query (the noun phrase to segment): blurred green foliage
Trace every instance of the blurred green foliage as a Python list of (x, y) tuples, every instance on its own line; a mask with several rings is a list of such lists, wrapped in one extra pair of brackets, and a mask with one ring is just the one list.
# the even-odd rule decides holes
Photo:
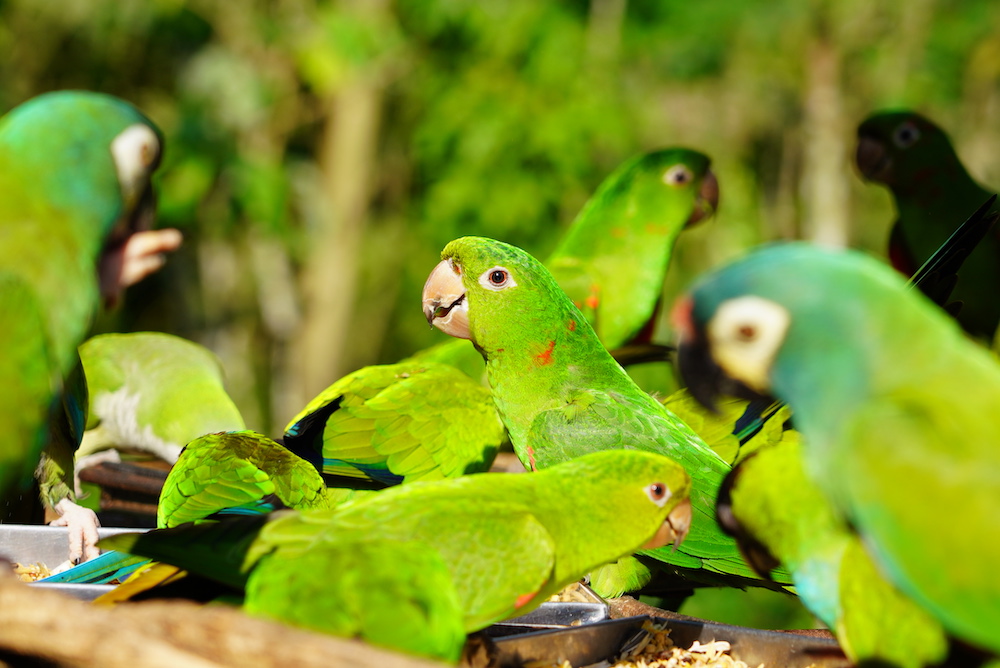
[(132, 290), (124, 309), (101, 320), (101, 329), (163, 329), (203, 342), (222, 356), (234, 395), (252, 427), (273, 433), (324, 384), (363, 364), (393, 360), (443, 338), (426, 327), (418, 306), (419, 290), (441, 247), (456, 235), (480, 234), (501, 238), (544, 256), (603, 176), (635, 152), (678, 143), (710, 153), (723, 191), (718, 217), (685, 235), (666, 292), (670, 296), (699, 272), (767, 239), (828, 234), (879, 254), (893, 213), (886, 193), (861, 183), (850, 167), (854, 125), (871, 110), (892, 106), (918, 107), (950, 130), (975, 175), (1000, 184), (994, 116), (1000, 102), (1000, 6), (989, 0), (915, 0), (906, 4), (843, 0), (710, 0), (694, 3), (677, 0), (349, 0), (340, 1), (104, 0), (6, 0), (0, 4), (0, 107), (6, 109), (47, 89), (86, 88), (117, 94), (138, 104), (165, 131), (168, 152), (159, 178), (160, 225), (181, 227), (187, 242), (164, 272)]

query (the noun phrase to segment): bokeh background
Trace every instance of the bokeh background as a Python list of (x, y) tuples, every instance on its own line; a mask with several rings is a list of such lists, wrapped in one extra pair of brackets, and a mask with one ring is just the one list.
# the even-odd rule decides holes
[(0, 4), (0, 107), (7, 109), (45, 90), (87, 87), (133, 100), (165, 131), (167, 154), (159, 177), (160, 225), (182, 228), (187, 243), (162, 274), (132, 290), (124, 309), (101, 320), (101, 329), (169, 331), (202, 342), (221, 355), (235, 399), (252, 427), (274, 434), (311, 396), (341, 375), (365, 364), (395, 360), (443, 337), (427, 328), (418, 305), (421, 285), (444, 243), (465, 233), (497, 237), (544, 256), (602, 178), (631, 154), (670, 145), (687, 145), (710, 154), (722, 188), (718, 217), (683, 236), (667, 292), (673, 294), (694, 275), (754, 244), (777, 238), (809, 238), (881, 252), (893, 211), (887, 192), (860, 181), (851, 161), (857, 121), (875, 109), (904, 106), (920, 109), (948, 129), (974, 176), (1000, 184), (1000, 4), (989, 0), (882, 2), (867, 0), (489, 0), (345, 0), (340, 2), (225, 0), (6, 0)]
[(337, 3), (308, 0), (3, 0), (0, 4), (0, 108), (5, 110), (45, 90), (85, 87), (133, 100), (166, 135), (166, 157), (158, 178), (160, 225), (180, 227), (187, 241), (162, 273), (131, 290), (123, 308), (102, 317), (98, 330), (162, 330), (201, 342), (221, 355), (230, 391), (251, 427), (275, 435), (314, 394), (344, 373), (370, 363), (394, 361), (444, 337), (426, 326), (419, 304), (422, 284), (446, 242), (465, 233), (497, 237), (544, 257), (600, 180), (636, 152), (682, 144), (710, 154), (721, 188), (721, 207), (715, 219), (683, 235), (665, 292), (669, 300), (698, 273), (758, 243), (780, 238), (807, 238), (881, 253), (893, 214), (888, 192), (860, 181), (852, 161), (856, 123), (873, 110), (905, 106), (922, 111), (948, 130), (970, 171), (984, 183), (1000, 183), (1000, 4), (992, 0), (698, 0), (345, 0)]

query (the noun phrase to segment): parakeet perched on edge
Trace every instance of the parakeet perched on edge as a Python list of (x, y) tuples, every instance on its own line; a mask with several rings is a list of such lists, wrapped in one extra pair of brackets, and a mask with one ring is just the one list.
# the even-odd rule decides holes
[[(151, 122), (131, 105), (109, 95), (66, 91), (46, 94), (26, 102), (0, 119), (0, 260), (0, 313), (4, 322), (19, 324), (3, 332), (5, 395), (0, 402), (8, 432), (0, 453), (0, 485), (10, 511), (42, 458), (39, 476), (61, 478), (59, 483), (43, 479), (42, 489), (70, 491), (75, 438), (65, 440), (78, 416), (64, 416), (71, 426), (55, 434), (45, 424), (51, 419), (58, 423), (64, 410), (80, 412), (80, 401), (63, 402), (64, 382), (78, 363), (76, 353), (102, 300), (113, 304), (123, 289), (161, 266), (163, 253), (179, 246), (180, 236), (176, 230), (148, 231), (153, 205), (150, 177), (160, 160), (161, 136)], [(95, 516), (86, 514), (66, 496), (46, 499), (63, 517), (56, 522), (70, 525), (71, 559), (97, 551), (79, 544), (85, 534), (87, 543), (96, 542)]]
[[(471, 340), (484, 356), (493, 396), (516, 452), (526, 468), (535, 471), (599, 450), (630, 448), (664, 454), (677, 460), (692, 476), (692, 500), (695, 516), (691, 532), (681, 549), (646, 552), (661, 568), (681, 573), (687, 582), (774, 585), (759, 579), (744, 561), (732, 539), (722, 533), (715, 521), (714, 508), (718, 486), (730, 468), (687, 425), (637, 386), (607, 352), (581, 313), (540, 263), (519, 248), (481, 237), (465, 237), (449, 243), (425, 284), (423, 302), (427, 320), (450, 335)], [(630, 557), (592, 577), (592, 586), (602, 595), (613, 596), (642, 587), (652, 577), (647, 564)]]
[[(387, 485), (414, 479), (447, 477), (488, 469), (497, 450), (507, 441), (504, 430), (487, 389), (478, 386), (482, 375), (482, 358), (467, 343), (457, 341), (421, 351), (395, 365), (368, 366), (340, 379), (315, 398), (287, 425), (283, 440), (288, 448), (312, 462), (324, 473), (370, 478)], [(718, 204), (718, 185), (705, 155), (690, 149), (668, 148), (631, 158), (607, 177), (573, 222), (548, 263), (558, 281), (597, 328), (605, 345), (614, 349), (636, 342), (648, 350), (662, 288), (673, 249), (680, 231), (712, 215)], [(472, 383), (454, 370), (456, 366), (472, 378)]]
[(202, 435), (214, 432), (244, 429), (245, 424), (237, 408), (224, 389), (221, 364), (211, 351), (191, 341), (160, 332), (138, 332), (125, 334), (104, 334), (90, 338), (80, 346), (79, 351), (87, 381), (90, 409), (82, 444), (77, 453), (77, 459), (108, 448), (127, 447), (148, 451), (170, 463), (175, 462), (185, 444)]
[[(995, 190), (985, 189), (974, 181), (958, 158), (945, 133), (930, 120), (912, 111), (894, 111), (874, 114), (861, 123), (858, 129), (857, 165), (864, 178), (883, 184), (892, 192), (898, 216), (891, 230), (888, 253), (894, 267), (909, 277), (942, 244), (955, 227), (955, 221), (989, 197)], [(971, 255), (964, 265), (953, 297), (963, 304), (956, 317), (964, 329), (973, 335), (991, 342), (1000, 322), (1000, 300), (995, 298), (1000, 285), (1000, 231), (994, 230)]]
[(457, 662), (466, 634), (508, 617), (528, 612), (566, 585), (581, 578), (594, 567), (643, 546), (682, 540), (692, 516), (687, 498), (690, 482), (682, 467), (666, 457), (635, 451), (593, 453), (533, 475), (487, 473), (393, 487), (335, 510), (287, 511), (253, 519), (184, 526), (142, 534), (120, 535), (105, 541), (115, 548), (164, 561), (244, 590), (246, 611), (334, 635), (353, 636), (405, 651)]
[(994, 572), (1000, 559), (1000, 494), (1000, 451), (994, 445), (1000, 438), (1000, 368), (989, 352), (968, 340), (958, 326), (922, 295), (907, 289), (904, 280), (879, 262), (855, 252), (825, 250), (801, 243), (767, 247), (701, 279), (675, 309), (675, 320), (681, 333), (682, 372), (692, 393), (708, 405), (716, 394), (776, 397), (789, 403), (803, 437), (804, 470), (844, 522), (855, 528), (881, 574), (939, 621), (950, 635), (991, 651), (1000, 651), (1000, 586)]

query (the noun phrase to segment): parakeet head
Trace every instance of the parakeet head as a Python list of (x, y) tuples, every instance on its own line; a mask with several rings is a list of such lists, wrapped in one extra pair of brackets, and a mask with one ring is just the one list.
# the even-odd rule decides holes
[[(858, 252), (826, 249), (803, 242), (764, 246), (736, 262), (704, 277), (675, 306), (672, 317), (680, 337), (678, 358), (680, 371), (693, 395), (710, 408), (716, 395), (728, 395), (746, 398), (775, 397), (789, 402), (795, 411), (798, 406), (789, 397), (818, 396), (836, 382), (854, 383), (859, 391), (869, 381), (868, 374), (859, 372), (877, 356), (887, 357), (886, 334), (916, 317), (923, 327), (947, 326), (947, 319), (916, 291), (908, 291), (904, 280), (888, 267)], [(822, 380), (816, 377), (818, 364), (829, 373)], [(815, 387), (802, 387), (811, 379)]]
[[(620, 201), (631, 207), (639, 203), (644, 206), (664, 208), (674, 201), (684, 202), (686, 210), (691, 210), (684, 223), (684, 227), (690, 227), (712, 215), (718, 209), (719, 195), (719, 183), (710, 168), (710, 158), (703, 153), (689, 149), (674, 147), (651, 152), (636, 157), (624, 163), (604, 181), (592, 200), (592, 206), (598, 207), (608, 201)], [(616, 216), (605, 224), (621, 224), (621, 217)], [(640, 217), (635, 222), (645, 222)]]
[(150, 176), (160, 163), (162, 138), (159, 131), (145, 116), (129, 103), (108, 95), (83, 91), (59, 91), (38, 96), (13, 109), (0, 122), (0, 149), (7, 163), (16, 165), (25, 182), (36, 184), (57, 207), (86, 212), (89, 223), (99, 226), (95, 233), (111, 242), (147, 221), (140, 221), (140, 204), (151, 205)]
[(179, 244), (179, 238), (170, 240), (153, 251), (146, 249), (132, 250), (130, 257), (125, 257), (124, 245), (134, 232), (151, 229), (156, 205), (150, 177), (161, 160), (162, 137), (155, 125), (132, 105), (109, 95), (83, 91), (59, 91), (38, 96), (15, 108), (0, 120), (0, 166), (24, 189), (24, 198), (40, 208), (43, 203), (53, 211), (49, 225), (59, 224), (51, 233), (72, 235), (85, 255), (95, 257), (102, 251), (101, 284), (106, 297), (113, 299), (121, 281), (127, 284), (138, 279), (121, 279), (122, 266), (135, 257), (172, 249)]
[(530, 328), (558, 325), (570, 331), (583, 333), (587, 330), (596, 341), (596, 336), (580, 312), (565, 295), (547, 269), (537, 260), (523, 250), (505, 243), (482, 237), (464, 237), (449, 243), (442, 252), (442, 260), (429, 275), (423, 290), (423, 309), (428, 322), (451, 336), (470, 339), (480, 348), (487, 351), (497, 350), (523, 337)]
[(927, 180), (934, 177), (936, 171), (949, 168), (958, 160), (946, 134), (930, 120), (914, 112), (904, 110), (878, 113), (869, 117), (859, 125), (857, 132), (858, 138), (856, 161), (859, 170), (864, 178), (885, 184), (891, 188), (906, 187), (927, 188), (934, 185)]
[[(651, 549), (672, 543), (679, 545), (688, 532), (691, 523), (690, 478), (681, 465), (662, 455), (636, 450), (607, 450), (585, 455), (532, 474), (532, 478), (538, 477), (539, 498), (552, 501), (555, 508), (564, 508), (555, 519), (541, 514), (540, 519), (553, 532), (552, 522), (562, 525), (568, 522), (572, 524), (572, 531), (586, 533), (588, 525), (596, 533), (599, 527), (614, 526), (617, 550), (608, 545), (615, 553), (601, 556), (607, 561), (638, 548)], [(565, 500), (580, 495), (579, 513), (565, 513)]]

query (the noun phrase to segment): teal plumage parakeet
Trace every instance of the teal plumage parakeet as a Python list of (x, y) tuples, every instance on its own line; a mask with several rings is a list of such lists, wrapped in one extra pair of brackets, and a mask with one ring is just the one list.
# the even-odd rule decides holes
[(798, 432), (786, 431), (781, 442), (760, 449), (729, 473), (720, 493), (718, 511), (722, 527), (735, 534), (748, 560), (764, 574), (780, 562), (792, 575), (800, 601), (834, 632), (851, 663), (880, 662), (885, 665), (917, 668), (943, 661), (948, 646), (942, 626), (934, 618), (883, 578), (857, 535), (804, 473)]
[[(456, 337), (471, 339), (484, 357), (495, 403), (510, 435), (515, 451), (527, 469), (538, 470), (599, 450), (630, 448), (666, 454), (681, 463), (693, 478), (691, 498), (695, 514), (691, 533), (682, 548), (646, 553), (662, 568), (680, 572), (695, 581), (752, 583), (766, 586), (743, 560), (733, 539), (723, 534), (713, 518), (717, 488), (730, 467), (681, 420), (637, 386), (607, 352), (591, 327), (543, 265), (522, 250), (498, 241), (479, 237), (466, 237), (451, 242), (442, 253), (443, 259), (426, 281), (423, 300), (425, 313), (431, 324)], [(647, 564), (629, 558), (593, 577), (592, 584), (601, 595), (616, 595), (643, 587), (652, 577)]]
[(82, 444), (77, 453), (78, 458), (110, 448), (128, 447), (147, 451), (171, 463), (175, 462), (184, 445), (202, 435), (214, 432), (244, 429), (245, 424), (239, 411), (225, 390), (222, 367), (216, 356), (204, 347), (176, 336), (158, 332), (138, 332), (125, 334), (105, 334), (93, 337), (82, 344), (79, 351), (87, 381), (90, 409)]
[[(466, 342), (457, 341), (432, 347), (394, 365), (365, 367), (339, 380), (311, 401), (286, 427), (283, 441), (290, 449), (313, 462), (325, 474), (368, 478), (388, 485), (411, 479), (446, 477), (488, 469), (496, 452), (507, 439), (488, 391), (478, 386), (483, 374), (482, 357)], [(642, 344), (648, 343), (671, 253), (680, 231), (713, 214), (718, 202), (718, 186), (705, 155), (689, 149), (671, 148), (636, 156), (619, 167), (602, 184), (571, 225), (548, 263), (557, 279), (597, 325), (606, 346), (616, 349), (638, 338)], [(456, 367), (475, 382), (455, 372)]]
[(803, 437), (804, 471), (843, 520), (855, 528), (874, 563), (887, 580), (929, 612), (951, 635), (992, 651), (1000, 650), (1000, 589), (994, 568), (1000, 557), (1000, 486), (995, 473), (1000, 469), (1000, 414), (993, 409), (1000, 396), (1000, 369), (989, 352), (968, 340), (959, 327), (921, 294), (907, 290), (903, 279), (880, 263), (856, 252), (821, 250), (803, 243), (765, 248), (700, 280), (674, 311), (681, 338), (681, 367), (692, 393), (709, 404), (721, 387), (725, 394), (769, 395), (788, 402)]
[[(861, 123), (858, 129), (857, 165), (866, 179), (885, 185), (892, 193), (898, 216), (890, 234), (888, 254), (893, 265), (908, 277), (941, 245), (956, 226), (956, 222), (996, 191), (984, 188), (969, 175), (943, 131), (928, 119), (912, 111), (894, 111), (874, 114)], [(994, 297), (1000, 282), (1000, 232), (994, 231), (986, 237), (965, 263), (954, 291), (954, 298), (963, 304), (955, 317), (971, 335), (991, 341), (1000, 322), (1000, 301)]]
[[(49, 433), (47, 422), (50, 416), (59, 417), (64, 380), (78, 363), (76, 351), (102, 301), (115, 302), (122, 288), (161, 266), (162, 254), (181, 243), (176, 230), (145, 231), (153, 210), (150, 176), (160, 160), (161, 137), (153, 124), (130, 104), (105, 94), (64, 91), (38, 96), (0, 118), (0, 242), (0, 306), (5, 322), (21, 321), (3, 335), (4, 350), (12, 352), (4, 362), (4, 375), (3, 422), (11, 427), (0, 454), (0, 489), (15, 497), (25, 486), (44, 448), (46, 459), (39, 474), (69, 476), (72, 471), (73, 441)], [(68, 497), (54, 504), (64, 523), (71, 522), (71, 536), (83, 530), (76, 522), (75, 506)], [(44, 479), (42, 489), (70, 489), (65, 479), (62, 486)], [(77, 545), (70, 558), (79, 558)]]
[(334, 635), (355, 636), (404, 651), (457, 661), (466, 635), (504, 618), (530, 611), (551, 595), (597, 566), (644, 545), (682, 539), (690, 521), (689, 478), (678, 464), (663, 456), (635, 451), (594, 453), (532, 475), (489, 473), (398, 486), (334, 510), (288, 511), (245, 521), (188, 526), (110, 539), (115, 548), (165, 561), (246, 591), (245, 610)]

